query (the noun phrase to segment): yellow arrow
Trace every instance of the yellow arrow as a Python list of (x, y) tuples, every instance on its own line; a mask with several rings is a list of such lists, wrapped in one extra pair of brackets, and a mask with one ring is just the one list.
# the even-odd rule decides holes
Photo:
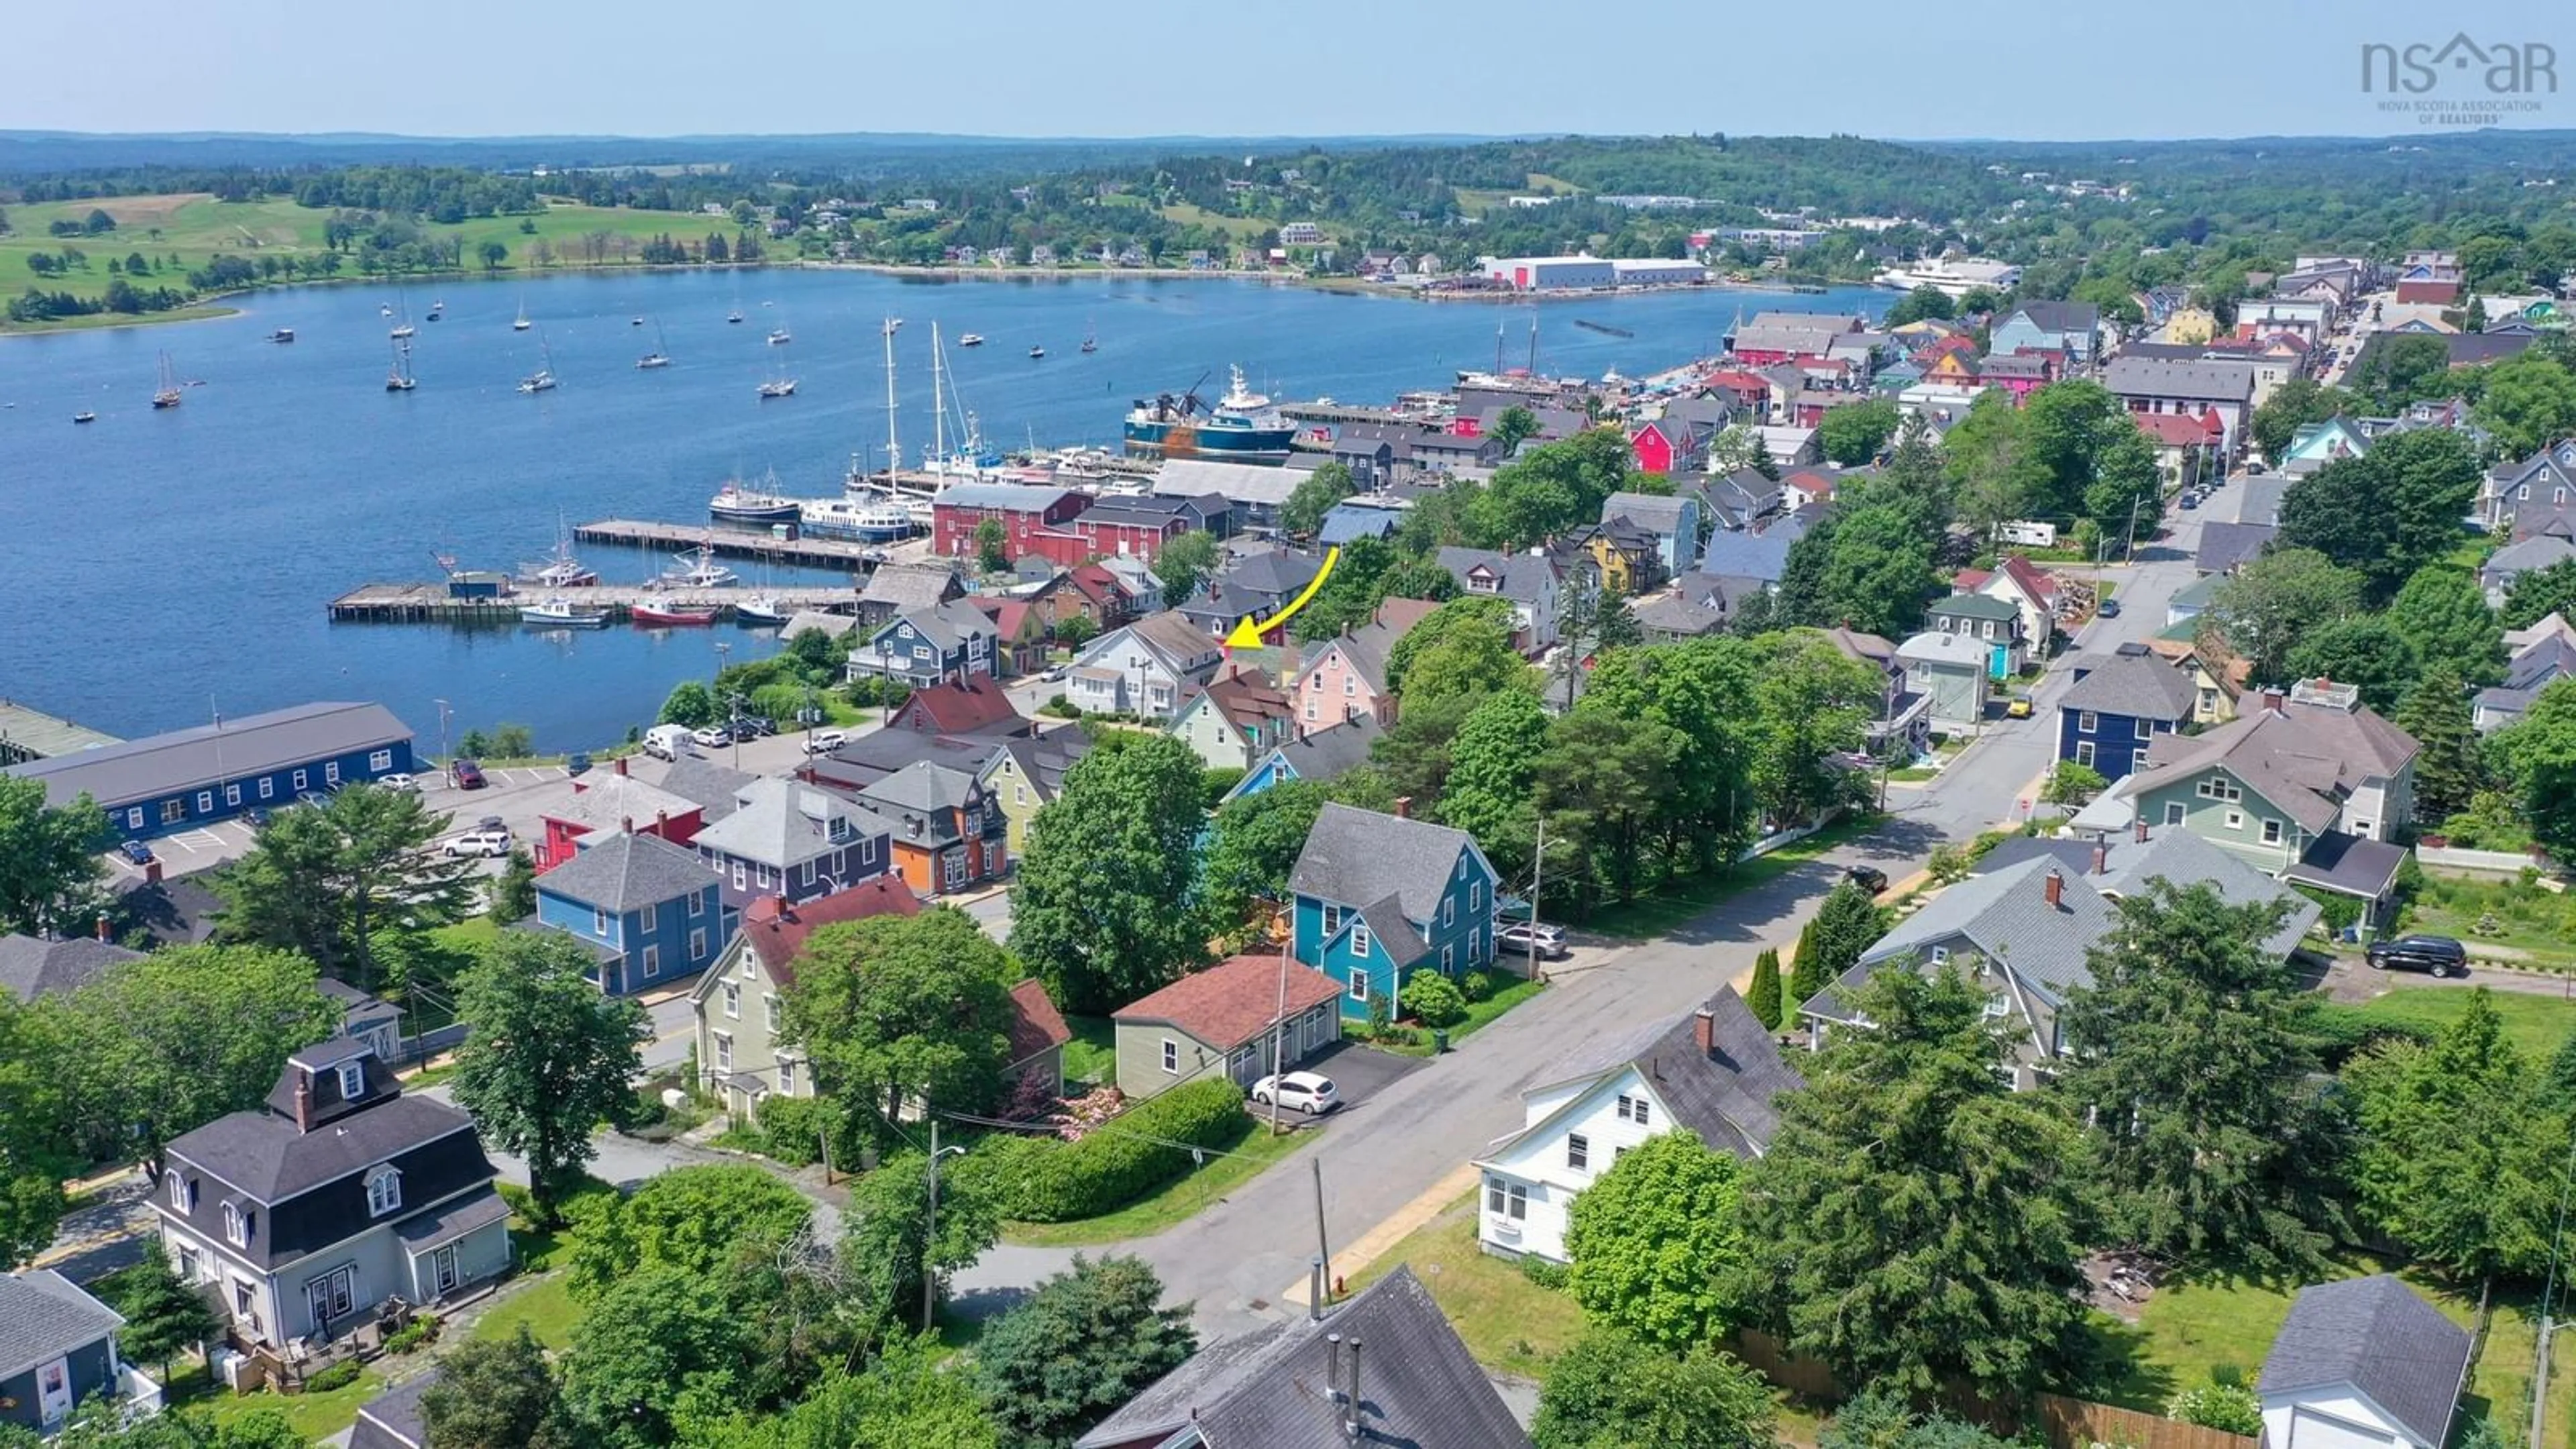
[(1286, 622), (1310, 602), (1322, 588), (1338, 560), (1339, 550), (1337, 546), (1327, 550), (1318, 573), (1306, 588), (1270, 619), (1258, 623), (1249, 615), (1243, 616), (1225, 639), (1227, 649), (1262, 647), (1264, 634)]

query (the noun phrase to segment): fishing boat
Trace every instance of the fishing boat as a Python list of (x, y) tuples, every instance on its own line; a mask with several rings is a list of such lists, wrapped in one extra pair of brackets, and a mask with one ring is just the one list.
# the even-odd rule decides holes
[(728, 324), (738, 324), (744, 321), (744, 315), (737, 307), (729, 311), (725, 319)]
[(637, 327), (642, 327), (645, 323), (645, 318), (639, 315), (632, 318), (630, 322), (630, 326)]
[(637, 369), (650, 370), (668, 367), (671, 361), (666, 352), (665, 340), (658, 320), (655, 324), (656, 344), (653, 350), (638, 360), (636, 364)]
[(156, 409), (169, 409), (178, 407), (183, 400), (183, 393), (179, 385), (168, 353), (164, 350), (158, 357), (158, 386), (152, 397), (152, 406)]
[(516, 389), (523, 394), (535, 394), (556, 388), (559, 382), (551, 370), (550, 348), (541, 336), (540, 342), (543, 364), (537, 371), (520, 380)]
[(92, 411), (82, 411), (73, 415), (72, 420), (75, 424), (88, 424), (95, 421), (97, 415)]
[(767, 335), (767, 343), (772, 346), (787, 345), (792, 339), (791, 334), (786, 327), (782, 325), (771, 330)]
[(1042, 359), (1046, 354), (1042, 345), (1032, 345), (1028, 351), (1027, 356), (1032, 359)]
[(1250, 392), (1241, 367), (1230, 367), (1231, 389), (1213, 406), (1199, 399), (1195, 386), (1177, 397), (1168, 393), (1137, 402), (1125, 421), (1124, 442), (1130, 453), (1163, 454), (1174, 433), (1187, 433), (1189, 455), (1218, 461), (1284, 463), (1294, 436), (1294, 427), (1264, 396)]
[(956, 344), (962, 348), (978, 347), (984, 344), (986, 339), (980, 334), (972, 332), (968, 332), (960, 335)]
[(522, 567), (519, 581), (552, 591), (595, 586), (599, 581), (597, 573), (582, 564), (572, 555), (570, 531), (564, 528), (559, 518), (558, 540), (548, 558), (541, 564)]
[(604, 628), (610, 621), (610, 611), (604, 606), (576, 604), (559, 597), (548, 597), (540, 603), (520, 606), (519, 612), (522, 623), (534, 627), (557, 628)]
[(661, 582), (700, 588), (728, 586), (738, 581), (734, 571), (716, 562), (713, 546), (703, 542), (698, 548), (675, 556), (682, 567), (665, 570)]
[(1097, 339), (1087, 334), (1079, 348), (1080, 353), (1091, 354), (1096, 352), (1098, 348)]
[(718, 521), (751, 524), (794, 523), (800, 520), (802, 505), (797, 500), (728, 480), (710, 500), (708, 506), (711, 517)]
[(792, 611), (767, 595), (756, 595), (751, 598), (736, 602), (733, 607), (734, 620), (738, 624), (755, 627), (771, 627), (785, 625)]
[(394, 344), (394, 361), (384, 387), (389, 392), (408, 392), (416, 388), (416, 380), (411, 371), (410, 362), (410, 349), (408, 343), (398, 340)]
[(712, 625), (717, 615), (714, 608), (693, 609), (684, 607), (659, 596), (648, 595), (629, 607), (630, 621), (641, 627), (683, 627)]
[(522, 331), (529, 330), (532, 325), (526, 314), (524, 301), (523, 297), (520, 301), (517, 315), (512, 325), (514, 331)]
[(774, 379), (761, 382), (757, 389), (759, 398), (764, 401), (792, 397), (797, 387), (796, 379)]
[[(946, 368), (938, 322), (932, 322), (934, 443), (921, 460), (922, 470), (945, 482), (956, 478), (981, 480), (990, 476), (1002, 459), (984, 443), (975, 413), (965, 407)], [(952, 452), (949, 425), (952, 407), (961, 426), (957, 435), (960, 445)]]
[(278, 328), (271, 333), (267, 340), (276, 344), (292, 344), (296, 339), (296, 334), (292, 328)]
[(801, 503), (800, 530), (810, 536), (829, 536), (873, 543), (898, 541), (917, 531), (911, 514), (900, 500), (872, 488), (840, 499), (808, 500)]

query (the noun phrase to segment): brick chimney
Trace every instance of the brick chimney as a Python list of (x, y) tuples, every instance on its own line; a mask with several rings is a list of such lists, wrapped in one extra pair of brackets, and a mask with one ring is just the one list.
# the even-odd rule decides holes
[(1714, 1054), (1714, 1013), (1705, 1007), (1694, 1012), (1693, 1029), (1694, 1041), (1699, 1051), (1705, 1056)]
[(299, 1134), (310, 1132), (312, 1125), (312, 1096), (311, 1073), (307, 1070), (298, 1066), (296, 1083), (293, 1094), (294, 1118)]
[(2261, 708), (2276, 714), (2285, 715), (2286, 695), (2279, 690), (2266, 688), (2261, 694), (2259, 701)]
[(2061, 907), (2064, 882), (2062, 874), (2052, 867), (2047, 873), (2044, 879), (2044, 896), (2047, 906), (2054, 911)]
[(2090, 869), (2090, 873), (2097, 876), (2107, 873), (2108, 850), (2107, 843), (2097, 840), (2093, 848)]
[(761, 924), (784, 918), (785, 912), (783, 899), (775, 896), (760, 896), (748, 903), (744, 911), (745, 924)]
[(629, 774), (629, 762), (626, 756), (620, 755), (613, 761), (615, 773), (621, 776)]
[(2135, 840), (2142, 844), (2149, 840), (2149, 825), (2145, 818), (2141, 817), (2135, 820), (2133, 827)]
[(657, 811), (656, 818), (657, 829), (655, 833), (666, 840), (670, 838), (669, 825), (669, 815), (667, 811)]
[(634, 821), (631, 815), (621, 816), (621, 828), (623, 832), (632, 835), (634, 831)]
[(1394, 813), (1397, 818), (1410, 819), (1413, 799), (1410, 795), (1396, 797), (1394, 804)]

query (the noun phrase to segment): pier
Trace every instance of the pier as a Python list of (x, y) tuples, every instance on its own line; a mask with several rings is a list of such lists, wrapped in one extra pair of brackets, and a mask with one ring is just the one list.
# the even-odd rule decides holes
[(8, 699), (0, 698), (0, 766), (29, 762), (120, 743), (117, 737), (59, 718)]
[(842, 539), (810, 537), (782, 538), (770, 533), (736, 526), (676, 524), (623, 519), (609, 519), (575, 526), (572, 537), (581, 542), (680, 552), (706, 545), (719, 557), (749, 559), (766, 563), (867, 573), (873, 568), (872, 552), (882, 554), (883, 546)]
[(661, 592), (638, 586), (590, 586), (557, 590), (524, 583), (499, 596), (460, 597), (453, 594), (447, 581), (407, 583), (370, 583), (332, 600), (328, 615), (333, 622), (442, 623), (499, 628), (520, 626), (519, 608), (555, 596), (576, 604), (607, 608), (613, 620), (623, 622), (633, 606), (649, 597), (663, 607), (718, 610), (719, 620), (732, 619), (735, 603), (762, 597), (790, 610), (855, 611), (858, 600), (857, 588), (816, 586), (761, 588), (743, 585), (704, 588), (676, 587)]

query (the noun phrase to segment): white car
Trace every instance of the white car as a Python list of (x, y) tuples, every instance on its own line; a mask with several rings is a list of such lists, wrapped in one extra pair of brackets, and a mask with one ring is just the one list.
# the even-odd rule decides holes
[(813, 734), (803, 747), (808, 754), (822, 754), (838, 748), (846, 742), (846, 734), (839, 730), (823, 730)]
[(1316, 1073), (1295, 1071), (1280, 1075), (1266, 1076), (1255, 1083), (1250, 1091), (1253, 1101), (1267, 1105), (1275, 1101), (1281, 1107), (1303, 1111), (1310, 1116), (1319, 1116), (1341, 1105), (1336, 1084), (1329, 1078)]
[(419, 788), (417, 779), (409, 773), (394, 773), (379, 778), (376, 783), (380, 788), (401, 792), (414, 792)]
[(1497, 956), (1527, 958), (1534, 944), (1539, 958), (1547, 960), (1561, 960), (1571, 953), (1562, 929), (1553, 925), (1516, 922), (1501, 927), (1495, 938)]
[(700, 748), (709, 749), (721, 748), (732, 742), (732, 737), (728, 730), (711, 726), (696, 730), (690, 737), (691, 741)]
[(445, 853), (452, 857), (505, 857), (511, 849), (511, 836), (507, 830), (478, 829), (455, 837), (446, 842)]

